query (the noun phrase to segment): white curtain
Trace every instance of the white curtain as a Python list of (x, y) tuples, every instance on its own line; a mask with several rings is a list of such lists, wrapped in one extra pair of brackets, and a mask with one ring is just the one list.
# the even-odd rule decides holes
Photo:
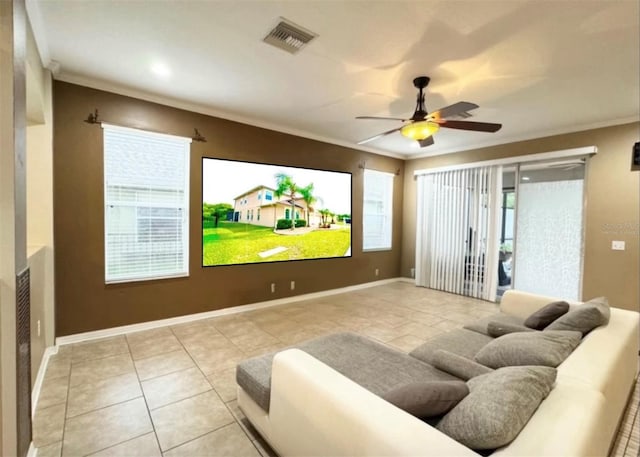
[(502, 191), (502, 166), (491, 166), (448, 171), (419, 175), (417, 179), (416, 281), (416, 285), (494, 301), (496, 295), (498, 262), (500, 219), (501, 215), (500, 206)]

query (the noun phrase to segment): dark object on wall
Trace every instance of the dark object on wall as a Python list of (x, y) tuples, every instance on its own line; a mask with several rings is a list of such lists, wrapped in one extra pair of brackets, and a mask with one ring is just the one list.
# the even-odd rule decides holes
[(632, 156), (632, 170), (636, 171), (640, 171), (640, 142), (636, 142), (633, 147)]
[(18, 440), (18, 455), (26, 457), (32, 438), (31, 407), (31, 350), (30, 319), (30, 272), (28, 268), (16, 276), (16, 359), (17, 383), (17, 418)]

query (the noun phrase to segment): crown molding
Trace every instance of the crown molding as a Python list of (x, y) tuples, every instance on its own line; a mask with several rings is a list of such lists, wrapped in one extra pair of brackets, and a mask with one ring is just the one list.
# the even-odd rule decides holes
[(134, 88), (106, 81), (67, 72), (63, 70), (55, 79), (61, 81), (110, 92), (172, 107), (236, 122), (282, 133), (361, 151), (403, 160), (407, 159), (407, 155), (385, 151), (323, 136), (302, 130), (292, 128), (262, 120), (223, 111), (195, 103), (180, 100), (144, 91)]
[[(613, 119), (592, 123), (567, 126), (557, 129), (525, 133), (492, 140), (477, 142), (467, 146), (446, 148), (432, 152), (416, 153), (396, 153), (328, 137), (266, 121), (223, 111), (202, 105), (152, 93), (107, 81), (62, 71), (55, 79), (91, 88), (110, 92), (172, 107), (236, 122), (274, 131), (356, 150), (407, 161), (447, 154), (495, 146), (577, 132), (625, 124), (640, 121), (640, 115)], [(36, 0), (27, 0), (34, 3)]]

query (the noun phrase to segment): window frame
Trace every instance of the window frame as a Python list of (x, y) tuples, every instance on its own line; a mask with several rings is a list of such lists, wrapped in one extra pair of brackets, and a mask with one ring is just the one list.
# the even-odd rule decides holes
[[(103, 149), (103, 199), (104, 235), (104, 279), (106, 285), (113, 284), (149, 281), (186, 277), (190, 277), (190, 260), (189, 256), (190, 246), (190, 189), (191, 157), (190, 150), (191, 138), (153, 132), (110, 124), (102, 123), (103, 135), (102, 143)], [(136, 274), (125, 278), (119, 277), (114, 279), (107, 276), (108, 272), (107, 264), (108, 252), (109, 219), (107, 214), (109, 206), (115, 206), (107, 201), (108, 191), (109, 186), (107, 180), (107, 165), (106, 134), (107, 130), (123, 132), (151, 138), (185, 142), (184, 160), (183, 206), (172, 207), (183, 211), (183, 220), (181, 230), (183, 268), (178, 272), (167, 274), (142, 275)], [(147, 206), (134, 204), (130, 207), (135, 208), (135, 233), (136, 243), (138, 243), (139, 230), (138, 209), (143, 208), (168, 208), (172, 206), (151, 205)], [(117, 205), (122, 207), (127, 205)]]
[[(395, 174), (368, 169), (364, 169), (363, 178), (363, 202), (362, 225), (362, 251), (366, 252), (389, 251), (393, 250), (393, 202), (394, 194)], [(373, 235), (366, 233), (367, 205), (367, 201), (378, 201), (382, 203), (385, 208), (379, 213), (373, 215), (383, 217), (383, 224), (388, 218), (388, 239), (384, 240), (386, 243), (368, 247), (366, 243), (368, 236), (371, 237)], [(376, 200), (366, 199), (370, 196), (367, 192), (367, 174), (380, 177), (389, 178), (389, 189), (390, 193), (387, 197), (388, 205), (384, 206), (385, 200)]]

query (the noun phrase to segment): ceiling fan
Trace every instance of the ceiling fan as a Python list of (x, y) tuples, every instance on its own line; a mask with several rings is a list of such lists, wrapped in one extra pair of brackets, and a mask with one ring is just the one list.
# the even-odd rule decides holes
[(423, 89), (428, 85), (430, 78), (426, 76), (420, 76), (413, 80), (414, 86), (419, 90), (416, 107), (412, 116), (408, 119), (387, 117), (359, 116), (355, 119), (393, 120), (400, 121), (405, 125), (379, 134), (358, 142), (358, 144), (364, 144), (399, 131), (404, 136), (417, 141), (422, 148), (434, 144), (432, 135), (438, 131), (440, 127), (483, 132), (497, 132), (503, 124), (446, 119), (455, 116), (465, 118), (470, 117), (469, 111), (478, 108), (476, 104), (462, 101), (430, 113), (426, 112)]

